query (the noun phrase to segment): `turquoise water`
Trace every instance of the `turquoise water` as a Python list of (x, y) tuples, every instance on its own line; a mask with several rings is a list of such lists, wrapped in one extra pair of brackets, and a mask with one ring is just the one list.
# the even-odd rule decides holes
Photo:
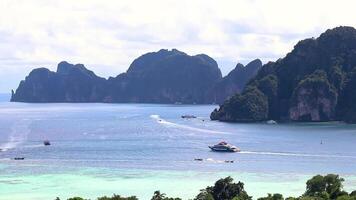
[[(306, 180), (316, 174), (337, 173), (346, 178), (345, 189), (350, 191), (356, 189), (356, 126), (339, 123), (300, 123), (269, 125), (261, 123), (253, 124), (238, 124), (215, 122), (209, 120), (209, 113), (217, 106), (180, 105), (125, 104), (30, 104), (1, 102), (0, 107), (0, 146), (3, 150), (0, 154), (0, 199), (53, 199), (57, 196), (64, 198), (76, 195), (91, 198), (101, 195), (110, 195), (114, 193), (126, 195), (135, 195), (148, 200), (156, 189), (173, 196), (179, 196), (186, 199), (191, 198), (203, 188), (214, 183), (217, 179), (229, 175), (245, 183), (248, 193), (256, 197), (275, 192), (280, 192), (287, 196), (301, 194), (304, 190)], [(242, 153), (212, 153), (206, 146), (225, 140), (241, 148)], [(180, 116), (186, 114), (195, 114), (198, 119), (182, 119)], [(48, 139), (53, 145), (44, 147), (42, 141)], [(24, 161), (13, 161), (13, 157), (25, 157)], [(194, 161), (194, 158), (203, 158), (203, 162)], [(234, 163), (225, 163), (224, 160), (234, 160)]]

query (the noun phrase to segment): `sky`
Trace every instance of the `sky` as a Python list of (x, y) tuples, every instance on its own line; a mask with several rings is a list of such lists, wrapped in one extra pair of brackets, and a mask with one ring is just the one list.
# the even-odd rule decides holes
[(70, 0), (0, 0), (0, 93), (6, 93), (17, 88), (18, 84), (34, 68), (45, 67), (55, 71), (57, 63), (63, 60), (73, 63), (83, 63), (88, 69), (92, 70), (98, 75), (104, 77), (114, 76), (126, 71), (132, 61), (144, 53), (174, 48), (192, 55), (204, 53), (216, 59), (223, 74), (227, 74), (239, 62), (245, 64), (258, 57), (265, 63), (285, 56), (299, 40), (312, 37), (317, 37), (327, 29), (342, 25), (356, 27), (356, 1), (352, 0), (202, 0)]

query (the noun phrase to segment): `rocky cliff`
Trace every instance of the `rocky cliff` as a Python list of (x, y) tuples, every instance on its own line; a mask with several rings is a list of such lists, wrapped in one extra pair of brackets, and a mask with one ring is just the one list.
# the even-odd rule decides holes
[(53, 72), (45, 68), (34, 69), (19, 85), (16, 92), (12, 92), (12, 96), (11, 101), (24, 102), (124, 102), (149, 103), (179, 103), (188, 104), (215, 103), (217, 98), (220, 102), (234, 93), (241, 91), (245, 84), (257, 71), (261, 65), (261, 61), (256, 60), (244, 67), (240, 64), (230, 73), (223, 78), (215, 60), (204, 54), (191, 56), (175, 49), (171, 50), (162, 50), (145, 54), (134, 60), (126, 72), (114, 77), (106, 79), (97, 76), (91, 71), (87, 69), (81, 64), (72, 65), (64, 61), (58, 64), (57, 71)]
[(244, 88), (246, 83), (253, 77), (257, 74), (258, 70), (262, 67), (262, 63), (261, 60), (257, 59), (252, 61), (245, 66), (239, 63), (236, 66), (227, 76), (223, 77), (223, 79), (219, 81), (208, 91), (207, 95), (207, 99), (211, 102), (211, 101), (217, 103), (223, 103), (226, 99), (227, 98), (232, 96), (237, 93), (240, 93)]
[[(322, 34), (316, 39), (313, 38), (300, 41), (286, 57), (275, 62), (271, 62), (264, 65), (255, 77), (248, 84), (243, 92), (226, 101), (210, 115), (213, 120), (229, 121), (255, 121), (271, 119), (276, 120), (311, 121), (319, 121), (342, 120), (349, 122), (356, 122), (356, 104), (350, 102), (356, 102), (355, 78), (356, 64), (356, 30), (351, 27), (337, 27)], [(245, 102), (250, 103), (251, 110), (243, 110), (242, 108), (246, 107)], [(237, 101), (232, 99), (248, 99), (244, 101)]]
[(172, 51), (164, 50), (143, 55), (133, 61), (126, 73), (121, 74), (114, 78), (108, 79), (110, 90), (110, 98), (106, 100), (113, 102), (134, 102), (157, 103), (205, 103), (205, 93), (217, 82), (223, 78), (215, 60), (204, 54), (190, 56), (183, 52), (173, 49)]
[(25, 80), (20, 82), (19, 86), (16, 91), (11, 97), (11, 101), (24, 102), (98, 102), (105, 96), (106, 80), (103, 78), (96, 76), (92, 71), (88, 70), (81, 64), (73, 65), (64, 61), (58, 64), (57, 71), (53, 72), (45, 68), (40, 68), (32, 70)]

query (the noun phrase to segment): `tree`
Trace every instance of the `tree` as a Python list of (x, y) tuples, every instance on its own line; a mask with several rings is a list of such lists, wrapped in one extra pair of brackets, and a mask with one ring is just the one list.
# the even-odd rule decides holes
[(251, 198), (244, 189), (244, 185), (242, 182), (234, 183), (233, 184), (233, 180), (231, 177), (227, 177), (216, 181), (215, 185), (211, 187), (207, 187), (206, 191), (212, 195), (214, 199), (215, 200), (231, 200), (235, 198), (236, 196), (240, 200), (250, 200)]
[(266, 197), (262, 197), (257, 199), (260, 200), (284, 200), (283, 195), (278, 193), (273, 194), (273, 195), (269, 193), (268, 192), (268, 196)]
[(96, 200), (137, 200), (139, 199), (135, 196), (127, 197), (122, 197), (119, 195), (115, 195), (115, 194), (111, 197), (106, 197), (108, 196), (100, 197)]
[(325, 176), (318, 175), (307, 181), (306, 185), (306, 191), (304, 195), (305, 196), (320, 197), (328, 199), (337, 199), (337, 197), (346, 194), (344, 193), (346, 192), (342, 191), (343, 186), (342, 183), (344, 179), (339, 177), (339, 175), (331, 174), (329, 174)]
[(71, 198), (66, 199), (69, 200), (86, 200), (80, 197), (73, 197)]
[(166, 197), (166, 194), (164, 193), (160, 193), (160, 191), (155, 191), (153, 197), (152, 196), (151, 200), (181, 200), (180, 198), (176, 198)]
[(356, 200), (356, 196), (347, 195), (343, 195), (341, 196), (340, 196), (336, 199), (339, 200)]
[(201, 190), (199, 194), (193, 199), (195, 200), (214, 200), (213, 196), (205, 189)]
[(335, 199), (339, 196), (341, 195), (343, 186), (342, 183), (344, 180), (343, 178), (339, 177), (339, 175), (332, 174), (328, 174), (328, 175), (324, 177), (324, 178), (326, 185), (326, 192), (329, 194), (331, 199)]
[(350, 195), (351, 196), (356, 196), (356, 190), (355, 190), (351, 192)]

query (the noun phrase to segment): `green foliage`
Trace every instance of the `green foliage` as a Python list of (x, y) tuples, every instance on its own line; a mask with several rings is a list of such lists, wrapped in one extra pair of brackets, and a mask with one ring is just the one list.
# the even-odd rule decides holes
[(329, 174), (325, 176), (318, 175), (307, 181), (306, 185), (306, 191), (304, 195), (305, 196), (322, 197), (320, 198), (327, 199), (337, 199), (338, 196), (345, 194), (342, 190), (343, 187), (342, 182), (345, 180), (337, 175), (333, 174)]
[(336, 199), (339, 200), (356, 200), (356, 196), (347, 195), (343, 195), (341, 196), (340, 196)]
[(351, 192), (350, 195), (351, 196), (356, 196), (356, 190), (355, 190)]
[(251, 87), (247, 89), (242, 94), (238, 94), (227, 100), (221, 108), (212, 113), (211, 118), (214, 119), (218, 118), (224, 121), (261, 121), (267, 119), (268, 113), (268, 100), (266, 96), (259, 90), (255, 87)]
[(248, 200), (252, 199), (247, 193), (244, 189), (244, 185), (242, 182), (234, 183), (232, 178), (231, 177), (227, 177), (217, 181), (214, 186), (205, 188), (207, 189), (205, 190), (212, 195), (214, 199), (215, 200), (231, 200), (237, 197), (240, 200)]
[(334, 89), (330, 83), (329, 83), (327, 75), (325, 71), (321, 70), (317, 70), (311, 74), (307, 76), (302, 80), (299, 82), (297, 88), (302, 86), (304, 85), (309, 86), (319, 87), (325, 84), (329, 87), (334, 90)]
[(292, 197), (289, 197), (285, 198), (285, 200), (298, 200), (300, 198)]
[(356, 99), (356, 66), (353, 71), (349, 74), (346, 81), (345, 82), (344, 87), (342, 91), (340, 100), (338, 104), (338, 108), (339, 112), (338, 111), (339, 118), (343, 120), (344, 121), (351, 123), (355, 123), (356, 121), (356, 103), (355, 105)]
[(329, 79), (331, 84), (339, 91), (341, 90), (344, 82), (345, 77), (345, 73), (342, 70), (341, 66), (337, 65), (334, 66), (333, 65), (329, 71)]
[(212, 194), (210, 193), (205, 189), (201, 190), (199, 194), (193, 199), (195, 200), (214, 200), (214, 198)]
[[(290, 102), (291, 111), (290, 118), (293, 120), (304, 121), (308, 121), (312, 120), (317, 121), (328, 121), (334, 119), (335, 115), (335, 108), (337, 103), (337, 99), (338, 95), (336, 90), (333, 85), (329, 83), (326, 72), (321, 70), (317, 70), (309, 75), (299, 82), (297, 86), (293, 92)], [(302, 116), (300, 112), (299, 114), (297, 107), (302, 104), (307, 107), (311, 110), (317, 111), (319, 117), (312, 118), (310, 113), (313, 111), (305, 112), (305, 110)]]
[(278, 95), (278, 80), (277, 76), (271, 74), (262, 78), (261, 80), (257, 81), (258, 88), (268, 99), (268, 106), (269, 110), (268, 117), (270, 119), (278, 119), (279, 110)]
[(73, 197), (71, 198), (66, 199), (69, 200), (86, 200), (80, 197)]
[[(285, 57), (274, 62), (271, 62), (263, 66), (255, 77), (246, 85), (242, 95), (236, 95), (226, 102), (217, 110), (212, 115), (212, 119), (224, 121), (233, 121), (235, 115), (236, 121), (257, 121), (261, 119), (260, 115), (256, 118), (256, 109), (242, 109), (244, 103), (251, 101), (244, 98), (260, 99), (259, 92), (254, 92), (246, 95), (251, 88), (256, 87), (268, 98), (268, 105), (267, 109), (269, 118), (276, 120), (283, 119), (290, 120), (299, 116), (298, 110), (292, 114), (289, 112), (299, 103), (306, 105), (315, 112), (319, 112), (317, 116), (326, 116), (324, 120), (341, 120), (352, 123), (356, 123), (356, 81), (356, 76), (352, 69), (356, 66), (356, 29), (349, 27), (338, 27), (333, 29), (328, 30), (316, 39), (312, 38), (301, 41), (296, 44), (293, 50)], [(307, 87), (311, 88), (309, 96), (314, 94), (314, 98), (303, 98), (295, 99), (294, 94), (302, 87)], [(327, 103), (327, 109), (319, 110), (319, 106), (324, 103), (317, 102), (312, 102), (321, 97), (331, 103)], [(315, 121), (319, 119), (307, 118), (308, 121)], [(309, 114), (307, 110), (302, 114)], [(322, 90), (317, 90), (319, 86)]]
[(122, 197), (119, 195), (115, 195), (115, 193), (112, 197), (108, 197), (106, 196), (97, 198), (97, 200), (138, 200), (138, 198), (134, 196), (128, 197)]
[(273, 195), (269, 193), (267, 197), (262, 197), (257, 199), (260, 200), (284, 200), (283, 195), (278, 193), (273, 194)]
[(269, 99), (272, 99), (277, 96), (278, 82), (278, 78), (274, 75), (269, 75), (265, 77), (258, 81), (258, 89), (264, 93)]
[[(306, 191), (302, 196), (298, 197), (290, 197), (284, 199), (286, 200), (356, 200), (356, 190), (349, 194), (342, 189), (343, 187), (342, 183), (344, 179), (335, 174), (329, 174), (325, 176), (317, 175), (308, 180), (306, 184)], [(228, 177), (217, 180), (213, 186), (210, 186), (205, 189), (200, 190), (200, 193), (193, 200), (252, 200), (252, 197), (248, 195), (244, 188), (244, 183), (240, 182), (235, 183), (231, 177)], [(123, 197), (114, 194), (112, 197), (106, 197), (106, 196), (97, 198), (97, 200), (139, 200), (135, 196), (127, 197)], [(181, 200), (180, 198), (176, 198), (166, 197), (166, 194), (162, 193), (159, 191), (155, 191), (153, 196), (150, 200)], [(269, 194), (265, 197), (258, 198), (258, 200), (284, 200), (283, 195), (278, 193), (273, 194), (267, 193)], [(74, 197), (67, 200), (84, 200), (83, 198), (79, 197)], [(58, 197), (54, 200), (60, 200)]]
[(181, 200), (180, 198), (176, 198), (166, 197), (166, 194), (164, 193), (160, 193), (160, 191), (155, 191), (153, 197), (152, 196), (151, 200)]

